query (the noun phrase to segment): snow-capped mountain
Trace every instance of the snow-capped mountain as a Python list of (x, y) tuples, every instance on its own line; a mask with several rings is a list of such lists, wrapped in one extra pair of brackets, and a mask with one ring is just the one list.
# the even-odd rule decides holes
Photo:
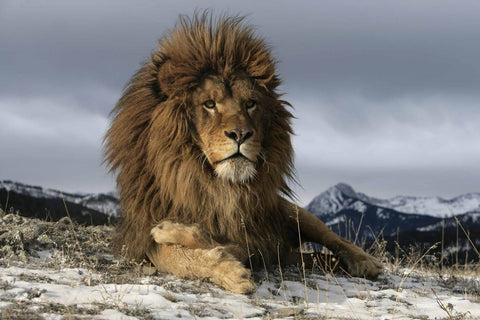
[(368, 196), (362, 193), (357, 193), (358, 198), (376, 205), (407, 213), (426, 214), (439, 217), (446, 217), (464, 214), (470, 212), (480, 212), (480, 193), (470, 193), (458, 196), (451, 199), (446, 199), (438, 197), (424, 197), (402, 196), (398, 196), (388, 199), (380, 199)]
[(438, 218), (426, 215), (413, 214), (409, 214), (373, 204), (360, 198), (357, 192), (351, 186), (341, 183), (330, 188), (313, 199), (306, 209), (315, 214), (336, 232), (346, 236), (350, 233), (356, 233), (360, 228), (360, 235), (369, 238), (378, 236), (381, 232), (384, 236), (392, 236), (397, 233), (428, 226), (434, 223), (438, 222)]
[[(313, 199), (306, 209), (318, 216), (335, 232), (353, 241), (365, 242), (367, 247), (379, 238), (385, 241), (387, 251), (393, 254), (400, 248), (402, 252), (407, 252), (411, 246), (419, 246), (425, 250), (441, 242), (445, 252), (442, 258), (449, 259), (447, 263), (455, 263), (475, 257), (480, 258), (471, 243), (480, 248), (480, 221), (479, 194), (473, 193), (460, 196), (450, 200), (444, 200), (437, 198), (395, 197), (388, 200), (377, 199), (356, 191), (349, 185), (341, 183), (330, 188)], [(81, 224), (92, 225), (111, 224), (121, 214), (116, 192), (95, 194), (91, 193), (68, 193), (6, 180), (0, 182), (0, 207), (6, 212), (14, 211), (24, 216), (37, 218), (49, 221), (57, 221), (66, 216)], [(451, 211), (459, 214), (453, 216), (443, 217), (440, 213)], [(434, 254), (439, 255), (439, 250), (430, 250)], [(405, 207), (409, 210), (402, 211)]]
[(118, 194), (114, 191), (106, 193), (68, 193), (53, 189), (48, 189), (38, 186), (34, 186), (8, 180), (5, 180), (0, 182), (0, 189), (6, 190), (8, 192), (13, 192), (38, 199), (62, 199), (68, 202), (77, 204), (82, 206), (105, 214), (114, 217), (118, 217), (120, 212), (120, 207), (118, 201)]
[(323, 214), (335, 213), (343, 209), (346, 209), (352, 206), (358, 206), (362, 203), (366, 203), (380, 207), (392, 209), (398, 212), (434, 216), (441, 218), (473, 212), (480, 212), (480, 193), (470, 193), (458, 196), (451, 199), (445, 199), (438, 197), (426, 197), (398, 196), (388, 199), (381, 199), (368, 196), (361, 192), (357, 192), (350, 186), (344, 183), (339, 183), (314, 198), (307, 207), (312, 213)]
[(452, 229), (457, 228), (457, 224), (459, 223), (463, 226), (465, 226), (468, 228), (473, 225), (476, 225), (480, 227), (480, 212), (470, 212), (465, 214), (459, 215), (444, 219), (442, 219), (436, 223), (425, 227), (421, 227), (417, 228), (418, 231), (425, 232), (437, 232), (443, 229)]
[(328, 189), (314, 198), (308, 205), (306, 209), (315, 214), (320, 215), (327, 215), (334, 214), (344, 209), (355, 207), (359, 211), (365, 210), (364, 202), (359, 200), (360, 198), (352, 187), (344, 183), (340, 183)]
[[(413, 246), (419, 246), (425, 250), (441, 242), (445, 251), (443, 257), (447, 259), (447, 263), (456, 263), (460, 260), (464, 261), (468, 257), (479, 258), (477, 252), (471, 246), (471, 242), (480, 247), (480, 194), (472, 193), (456, 197), (450, 200), (445, 200), (440, 198), (412, 197), (396, 197), (386, 200), (373, 198), (356, 191), (349, 185), (341, 183), (330, 188), (313, 199), (306, 209), (313, 213), (321, 219), (335, 232), (351, 240), (359, 239), (365, 239), (366, 243), (372, 243), (374, 239), (379, 237), (386, 241), (386, 249), (392, 253), (397, 252), (400, 247), (403, 252), (407, 252)], [(432, 254), (440, 255), (440, 247), (435, 250), (430, 250)]]

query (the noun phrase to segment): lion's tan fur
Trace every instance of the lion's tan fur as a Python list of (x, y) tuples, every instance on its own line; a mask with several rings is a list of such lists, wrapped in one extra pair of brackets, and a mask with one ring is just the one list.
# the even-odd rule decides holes
[[(254, 287), (242, 262), (262, 266), (280, 262), (297, 254), (291, 252), (303, 241), (312, 241), (324, 244), (339, 255), (352, 275), (377, 276), (382, 266), (373, 258), (357, 247), (335, 235), (325, 224), (311, 214), (283, 199), (293, 195), (286, 181), (292, 178), (292, 149), (289, 104), (281, 99), (276, 90), (280, 82), (270, 50), (263, 40), (254, 35), (253, 30), (242, 22), (242, 18), (222, 17), (215, 21), (208, 13), (189, 19), (181, 16), (178, 25), (159, 41), (158, 47), (137, 73), (133, 76), (113, 112), (114, 118), (105, 139), (105, 158), (112, 170), (117, 172), (122, 214), (114, 244), (118, 252), (131, 259), (140, 260), (147, 258), (161, 270), (182, 276), (207, 278), (234, 292), (250, 292)], [(198, 91), (209, 83), (222, 89), (232, 105), (236, 90), (250, 95), (250, 83), (260, 100), (262, 111), (249, 113), (237, 105), (230, 110), (233, 128), (256, 119), (255, 133), (248, 143), (235, 145), (238, 150), (246, 149), (245, 158), (227, 160), (235, 166), (224, 163), (229, 157), (221, 157), (220, 161), (210, 161), (210, 150), (201, 150), (207, 139), (224, 146), (230, 131), (223, 127), (216, 130), (214, 121), (207, 129), (197, 123), (209, 112), (198, 104)], [(257, 159), (247, 159), (253, 153)]]
[[(193, 19), (181, 18), (177, 26), (159, 42), (159, 48), (151, 53), (151, 57), (131, 80), (115, 109), (113, 123), (106, 136), (106, 158), (112, 169), (118, 171), (118, 181), (122, 210), (122, 217), (117, 233), (115, 244), (128, 258), (141, 260), (152, 243), (148, 231), (161, 220), (169, 219), (184, 223), (199, 223), (220, 241), (244, 243), (248, 232), (249, 247), (253, 252), (262, 251), (264, 255), (272, 251), (276, 256), (276, 246), (284, 247), (285, 229), (285, 217), (280, 212), (278, 197), (279, 191), (289, 196), (291, 192), (285, 180), (292, 176), (292, 156), (290, 114), (287, 110), (288, 103), (281, 100), (275, 90), (280, 83), (270, 51), (263, 41), (254, 35), (251, 28), (242, 24), (241, 18), (222, 18), (214, 22), (207, 14)], [(269, 103), (270, 123), (266, 124), (262, 158), (257, 167), (257, 179), (247, 184), (233, 184), (217, 178), (205, 169), (202, 152), (195, 143), (196, 138), (188, 105), (191, 93), (205, 74), (216, 74), (227, 79), (239, 72), (245, 72), (258, 84)]]

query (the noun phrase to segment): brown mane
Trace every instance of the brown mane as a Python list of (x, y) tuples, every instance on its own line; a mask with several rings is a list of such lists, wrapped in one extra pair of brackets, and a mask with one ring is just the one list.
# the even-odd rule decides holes
[[(214, 237), (245, 244), (248, 238), (249, 251), (273, 254), (272, 260), (286, 244), (285, 227), (286, 215), (280, 214), (282, 210), (279, 194), (293, 195), (285, 180), (292, 178), (291, 114), (287, 110), (288, 103), (279, 99), (276, 89), (280, 82), (270, 50), (263, 40), (255, 35), (251, 27), (245, 25), (240, 17), (224, 17), (214, 20), (208, 13), (191, 18), (181, 17), (178, 25), (159, 41), (158, 47), (130, 81), (113, 112), (113, 122), (105, 138), (105, 159), (112, 171), (116, 171), (122, 210), (122, 218), (117, 230), (115, 248), (128, 258), (138, 260), (145, 259), (147, 250), (153, 245), (149, 230), (162, 220), (168, 219), (183, 223), (198, 223)], [(192, 111), (189, 106), (192, 90), (196, 88), (204, 76), (210, 74), (218, 75), (227, 80), (239, 73), (247, 74), (260, 89), (269, 102), (269, 117), (263, 128), (265, 138), (262, 145), (262, 158), (257, 165), (257, 177), (249, 183), (234, 184), (216, 177), (196, 143), (198, 137), (192, 122)]]

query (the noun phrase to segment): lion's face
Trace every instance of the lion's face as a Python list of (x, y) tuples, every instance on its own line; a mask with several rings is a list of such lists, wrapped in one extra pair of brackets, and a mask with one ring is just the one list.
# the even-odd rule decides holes
[(246, 182), (254, 178), (257, 172), (256, 166), (261, 153), (263, 136), (262, 119), (265, 110), (263, 109), (261, 95), (258, 91), (254, 90), (254, 83), (246, 77), (238, 77), (231, 81), (226, 82), (215, 76), (209, 76), (203, 80), (201, 84), (193, 93), (194, 115), (194, 122), (199, 138), (198, 145), (219, 178), (226, 179), (234, 183), (241, 183)]

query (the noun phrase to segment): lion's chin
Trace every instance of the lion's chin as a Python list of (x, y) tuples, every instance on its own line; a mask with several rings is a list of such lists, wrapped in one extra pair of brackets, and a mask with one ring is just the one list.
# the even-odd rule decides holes
[(222, 161), (216, 165), (215, 170), (216, 175), (220, 178), (226, 179), (233, 183), (244, 183), (249, 181), (254, 178), (256, 174), (256, 170), (254, 164), (246, 158), (233, 158)]

